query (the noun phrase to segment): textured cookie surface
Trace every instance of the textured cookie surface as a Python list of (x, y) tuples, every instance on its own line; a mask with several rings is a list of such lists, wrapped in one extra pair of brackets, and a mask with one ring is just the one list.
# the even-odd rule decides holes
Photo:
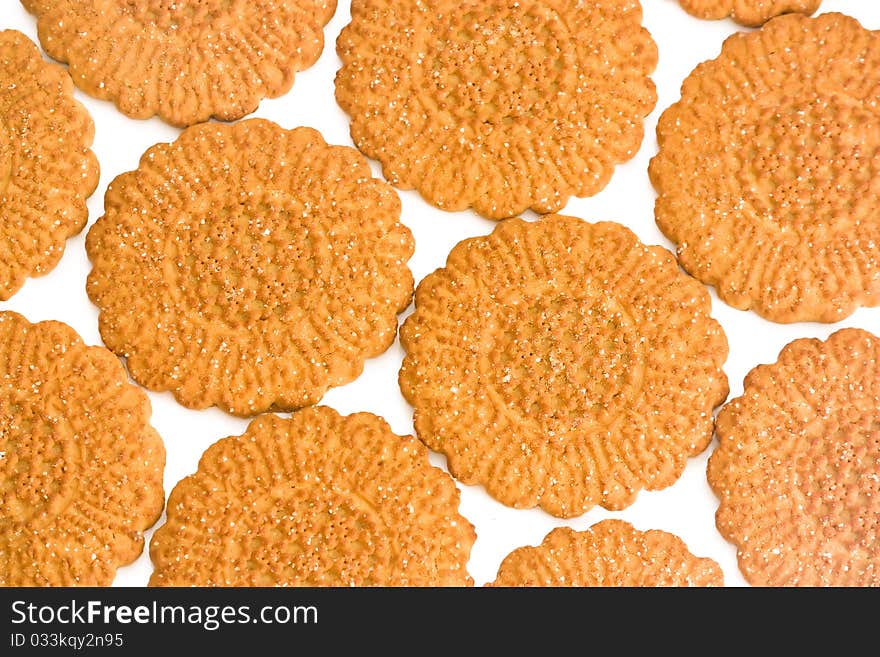
[(449, 471), (466, 484), (480, 483), (500, 502), (520, 509), (538, 505), (560, 517), (577, 516), (596, 504), (615, 510), (632, 504), (639, 489), (661, 489), (677, 481), (689, 457), (704, 451), (712, 436), (714, 408), (725, 399), (729, 388), (722, 367), (729, 349), (721, 326), (709, 316), (711, 305), (706, 287), (680, 271), (671, 252), (659, 247), (645, 246), (626, 227), (610, 222), (592, 224), (573, 217), (549, 215), (533, 223), (514, 218), (500, 223), (489, 236), (467, 240), (454, 247), (445, 266), (425, 278), (416, 290), (415, 309), (401, 328), (401, 341), (406, 353), (399, 376), (401, 391), (414, 408), (415, 433), (431, 448), (447, 455)]
[(826, 341), (798, 339), (783, 348), (776, 363), (755, 367), (744, 380), (744, 394), (728, 402), (718, 414), (717, 429), (719, 444), (708, 461), (707, 479), (720, 501), (715, 523), (722, 535), (737, 546), (739, 567), (747, 581), (756, 586), (880, 586), (880, 338), (860, 329), (841, 329)]
[(679, 537), (662, 530), (638, 531), (630, 523), (620, 520), (604, 520), (583, 531), (560, 527), (551, 531), (539, 546), (518, 548), (509, 554), (501, 563), (496, 579), (488, 586), (503, 587), (695, 587), (723, 586), (723, 573), (715, 560), (694, 556)]
[(313, 65), (323, 50), (323, 28), (335, 12), (336, 0), (21, 0), (27, 9), (37, 16), (39, 38), (49, 56), (67, 63), (75, 84), (94, 97), (113, 101), (123, 113), (134, 118), (147, 118), (156, 115), (176, 126), (187, 126), (213, 118), (234, 120), (254, 111), (262, 98), (278, 97), (291, 89), (295, 73)]
[(659, 152), (650, 163), (650, 177), (659, 195), (655, 207), (656, 224), (677, 244), (680, 262), (689, 273), (716, 288), (722, 300), (739, 309), (751, 309), (776, 322), (813, 321), (835, 322), (851, 314), (858, 306), (880, 304), (880, 33), (864, 30), (856, 20), (839, 14), (824, 14), (814, 19), (794, 14), (775, 18), (755, 32), (732, 35), (725, 42), (719, 57), (697, 67), (683, 83), (681, 100), (663, 113), (658, 125)]
[(682, 7), (691, 14), (700, 18), (709, 19), (721, 19), (729, 16), (739, 23), (749, 26), (759, 26), (772, 18), (782, 14), (795, 12), (809, 15), (816, 11), (822, 0), (679, 0)]
[(151, 408), (146, 394), (130, 383), (118, 358), (102, 347), (87, 347), (70, 327), (55, 321), (33, 324), (14, 312), (0, 312), (0, 526), (0, 586), (110, 586), (118, 567), (132, 562), (143, 550), (143, 532), (158, 520), (164, 503), (162, 480), (166, 454), (161, 440), (149, 424)]
[(17, 30), (0, 31), (0, 300), (7, 300), (19, 289), (28, 277), (44, 275), (55, 267), (63, 254), (66, 240), (86, 226), (88, 214), (86, 200), (95, 190), (100, 175), (97, 160), (90, 149), (94, 134), (94, 125), (86, 109), (74, 99), (71, 79), (61, 66), (45, 63), (34, 43)]
[(88, 294), (100, 310), (100, 329), (105, 345), (124, 358), (134, 379), (152, 390), (171, 390), (182, 404), (195, 409), (215, 405), (237, 415), (252, 415), (269, 409), (290, 410), (317, 402), (328, 388), (348, 382), (360, 374), (365, 359), (384, 352), (396, 338), (397, 314), (409, 304), (414, 283), (407, 262), (415, 247), (410, 231), (399, 222), (400, 200), (388, 184), (372, 178), (365, 158), (353, 148), (328, 146), (313, 129), (285, 130), (267, 120), (249, 119), (233, 125), (206, 124), (189, 128), (173, 143), (155, 145), (142, 156), (138, 169), (115, 178), (106, 192), (105, 213), (89, 231), (86, 248), (94, 266), (88, 278)]
[(155, 567), (151, 586), (469, 586), (473, 583), (465, 568), (476, 535), (470, 523), (458, 513), (459, 493), (451, 477), (429, 463), (427, 450), (416, 438), (394, 435), (383, 419), (365, 412), (342, 417), (329, 407), (317, 406), (295, 412), (288, 420), (269, 414), (253, 420), (244, 435), (220, 440), (203, 454), (197, 473), (181, 481), (170, 495), (166, 523), (156, 531), (149, 548)]
[(638, 0), (600, 0), (586, 3), (573, 0), (353, 0), (350, 21), (336, 42), (343, 65), (336, 77), (336, 99), (350, 116), (352, 139), (365, 154), (381, 161), (386, 178), (401, 189), (417, 189), (427, 201), (449, 211), (472, 207), (483, 216), (497, 219), (516, 215), (529, 208), (542, 213), (560, 210), (571, 196), (590, 196), (606, 186), (616, 165), (633, 157), (643, 138), (643, 120), (656, 104), (656, 91), (650, 77), (657, 63), (657, 49), (649, 33), (641, 26), (642, 10)]

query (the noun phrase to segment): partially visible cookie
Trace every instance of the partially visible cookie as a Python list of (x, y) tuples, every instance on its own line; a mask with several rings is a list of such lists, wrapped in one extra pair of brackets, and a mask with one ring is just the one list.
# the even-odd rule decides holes
[(862, 329), (840, 329), (824, 341), (800, 338), (785, 346), (774, 364), (756, 366), (745, 379), (743, 395), (730, 401), (719, 412), (716, 426), (719, 443), (708, 462), (707, 479), (720, 501), (715, 523), (723, 536), (736, 545), (740, 571), (751, 584), (761, 586), (880, 586), (880, 338)]
[(475, 533), (471, 524), (458, 513), (459, 492), (450, 476), (430, 464), (427, 450), (416, 438), (396, 436), (382, 419), (368, 412), (342, 416), (329, 407), (317, 406), (294, 412), (289, 419), (267, 414), (254, 420), (243, 435), (221, 439), (204, 453), (196, 473), (177, 483), (169, 498), (166, 523), (153, 535), (149, 550), (155, 569), (150, 581), (151, 586), (467, 586), (473, 583), (466, 568)]
[(620, 520), (603, 520), (583, 531), (560, 527), (550, 531), (539, 546), (518, 548), (505, 557), (500, 566), (495, 580), (487, 586), (502, 587), (699, 587), (723, 586), (723, 572), (714, 560), (694, 556), (679, 537), (662, 530), (638, 531), (630, 523)]
[(74, 97), (71, 79), (62, 67), (44, 61), (34, 43), (23, 34), (14, 30), (0, 31), (0, 300), (7, 300), (20, 288), (28, 277), (45, 275), (55, 267), (63, 254), (66, 240), (82, 230), (88, 219), (86, 200), (95, 190), (99, 177), (99, 166), (91, 147), (94, 135), (94, 124), (88, 112)]
[(840, 321), (860, 307), (880, 304), (880, 32), (866, 30), (854, 19), (834, 12), (811, 18), (794, 14), (772, 19), (758, 31), (729, 36), (717, 58), (699, 65), (683, 83), (680, 100), (662, 113), (657, 129), (659, 151), (650, 164), (650, 178), (658, 193), (654, 213), (659, 228), (678, 245), (679, 262), (691, 275), (716, 288), (720, 298), (737, 309), (750, 309), (775, 322)]
[(400, 222), (401, 202), (390, 185), (372, 177), (366, 159), (353, 148), (327, 145), (317, 131), (307, 128), (286, 130), (267, 120), (249, 119), (231, 125), (212, 123), (187, 128), (175, 142), (155, 145), (142, 156), (138, 169), (118, 176), (106, 190), (105, 213), (89, 231), (86, 246), (93, 265), (87, 284), (88, 294), (100, 310), (99, 325), (104, 344), (124, 358), (134, 379), (151, 390), (170, 390), (182, 404), (195, 409), (213, 405), (246, 417), (268, 410), (289, 410), (316, 403), (330, 387), (344, 384), (359, 376), (365, 360), (386, 351), (397, 335), (397, 316), (410, 302), (414, 282), (407, 264), (415, 246), (409, 229)]
[(657, 47), (643, 24), (639, 0), (598, 0), (586, 3), (569, 0), (508, 1), (503, 0), (353, 0), (350, 24), (342, 30), (336, 45), (343, 64), (336, 77), (336, 99), (351, 118), (351, 136), (360, 150), (381, 162), (386, 179), (401, 189), (417, 189), (428, 202), (448, 211), (472, 208), (492, 220), (514, 216), (530, 208), (540, 213), (559, 211), (571, 196), (593, 196), (607, 185), (616, 165), (633, 158), (643, 139), (643, 120), (654, 108), (657, 96), (650, 76), (658, 61)]
[(748, 26), (759, 26), (774, 17), (787, 13), (797, 12), (809, 15), (815, 12), (821, 4), (821, 0), (679, 0), (682, 7), (689, 13), (699, 18), (708, 19), (721, 19), (729, 16), (738, 23)]
[(295, 73), (314, 65), (323, 50), (323, 29), (335, 12), (337, 0), (21, 0), (25, 7), (38, 17), (39, 40), (52, 58), (67, 63), (75, 84), (91, 96), (113, 101), (121, 112), (139, 120), (157, 115), (167, 122), (182, 128), (214, 118), (233, 121), (255, 111), (262, 98), (278, 97), (291, 89)]
[(500, 223), (490, 235), (466, 240), (452, 250), (445, 266), (423, 279), (416, 292), (415, 311), (405, 320), (399, 336), (406, 355), (399, 373), (400, 389), (413, 406), (416, 435), (431, 448), (447, 455), (449, 471), (465, 484), (482, 484), (494, 498), (517, 509), (539, 506), (555, 516), (578, 516), (597, 504), (613, 510), (629, 506), (641, 489), (658, 490), (676, 482), (689, 458), (702, 452), (712, 439), (713, 409), (724, 401), (729, 390), (723, 368), (729, 349), (722, 327), (710, 316), (711, 302), (705, 287), (679, 270), (672, 253), (658, 246), (645, 246), (628, 228), (612, 222), (590, 223), (574, 217), (548, 215), (533, 223), (514, 218)]
[(131, 563), (143, 552), (143, 532), (157, 522), (164, 504), (163, 477), (165, 454), (163, 442), (150, 425), (151, 406), (145, 393), (130, 383), (118, 358), (102, 347), (87, 347), (69, 326), (53, 321), (32, 324), (16, 313), (4, 311), (0, 313), (0, 525), (0, 586), (106, 586), (112, 583), (118, 567)]

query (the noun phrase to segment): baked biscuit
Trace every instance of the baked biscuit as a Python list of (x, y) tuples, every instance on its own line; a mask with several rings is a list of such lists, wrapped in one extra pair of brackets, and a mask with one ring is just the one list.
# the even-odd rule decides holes
[(143, 533), (157, 521), (164, 505), (163, 478), (165, 452), (162, 440), (150, 425), (151, 405), (143, 391), (130, 383), (118, 358), (102, 347), (86, 346), (69, 326), (52, 320), (33, 324), (17, 313), (0, 311), (0, 529), (0, 586), (109, 586), (118, 568), (134, 561), (143, 551)]
[(200, 409), (215, 405), (235, 415), (250, 416), (268, 410), (288, 411), (318, 402), (329, 388), (347, 383), (360, 375), (365, 359), (384, 353), (396, 338), (397, 316), (410, 302), (414, 282), (407, 263), (415, 248), (411, 233), (400, 221), (401, 202), (390, 185), (372, 177), (366, 159), (353, 148), (327, 145), (317, 131), (307, 128), (286, 130), (267, 120), (250, 119), (230, 125), (213, 123), (187, 128), (175, 142), (155, 145), (144, 154), (137, 170), (117, 176), (105, 194), (105, 213), (88, 232), (86, 247), (93, 266), (88, 278), (88, 294), (100, 310), (99, 325), (104, 344), (125, 359), (133, 379), (151, 390), (170, 390), (184, 406)]
[(548, 215), (533, 223), (514, 218), (500, 223), (490, 235), (466, 240), (452, 250), (445, 266), (423, 279), (416, 292), (415, 311), (404, 322), (399, 336), (406, 355), (399, 373), (401, 391), (414, 408), (415, 433), (432, 449), (447, 455), (449, 471), (465, 484), (482, 484), (495, 499), (515, 508), (540, 507), (558, 517), (578, 516), (597, 504), (619, 510), (632, 503), (640, 489), (659, 490), (676, 482), (690, 457), (701, 453), (712, 439), (713, 409), (725, 400), (729, 387), (722, 368), (729, 350), (723, 328), (710, 316), (711, 302), (705, 287), (679, 270), (672, 253), (660, 247), (643, 245), (631, 231), (616, 222), (591, 223), (572, 217)]
[(599, 0), (587, 3), (570, 0), (353, 0), (350, 24), (342, 30), (336, 45), (343, 64), (336, 77), (336, 99), (351, 118), (351, 136), (362, 153), (381, 162), (386, 179), (401, 189), (417, 189), (427, 201), (447, 211), (470, 208), (493, 220), (513, 216), (530, 208), (540, 213), (559, 211), (571, 196), (592, 196), (607, 186), (616, 165), (633, 158), (643, 139), (643, 121), (656, 104), (656, 91), (650, 76), (659, 58), (654, 40), (642, 24), (642, 9), (638, 0)]
[(366, 412), (342, 417), (330, 407), (318, 406), (296, 411), (288, 420), (269, 414), (253, 420), (244, 435), (222, 439), (204, 453), (197, 472), (178, 483), (168, 500), (167, 522), (154, 533), (149, 549), (155, 568), (149, 584), (154, 586), (470, 586), (473, 582), (465, 567), (476, 535), (471, 524), (458, 513), (459, 493), (451, 477), (429, 463), (427, 450), (416, 438), (396, 436), (381, 418)]

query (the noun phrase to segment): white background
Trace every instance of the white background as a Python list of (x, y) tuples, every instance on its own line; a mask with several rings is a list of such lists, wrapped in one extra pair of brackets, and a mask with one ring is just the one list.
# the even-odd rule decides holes
[[(722, 566), (727, 586), (747, 585), (737, 568), (735, 548), (721, 537), (713, 524), (717, 501), (705, 480), (706, 460), (715, 446), (715, 441), (701, 456), (691, 459), (680, 481), (663, 491), (642, 491), (632, 506), (616, 513), (597, 507), (575, 519), (559, 520), (539, 510), (515, 510), (492, 500), (480, 486), (460, 486), (462, 514), (473, 523), (478, 534), (468, 567), (477, 587), (493, 580), (501, 560), (515, 547), (538, 544), (554, 526), (567, 525), (581, 530), (608, 516), (626, 519), (640, 529), (662, 529), (679, 535), (694, 554), (713, 558)], [(688, 16), (674, 0), (642, 0), (645, 24), (659, 46), (659, 66), (653, 75), (660, 101), (646, 121), (646, 137), (636, 158), (618, 168), (609, 186), (591, 199), (572, 199), (562, 212), (593, 221), (614, 220), (629, 226), (644, 242), (674, 248), (652, 221), (655, 195), (647, 176), (648, 161), (656, 152), (655, 126), (661, 111), (678, 99), (681, 82), (698, 63), (717, 56), (724, 38), (741, 27), (730, 21), (702, 21)], [(335, 104), (333, 79), (340, 63), (335, 51), (336, 36), (349, 21), (349, 0), (340, 0), (337, 12), (325, 30), (325, 50), (316, 65), (298, 75), (291, 93), (278, 99), (263, 101), (254, 116), (272, 119), (287, 129), (302, 125), (318, 128), (329, 143), (351, 145), (347, 117)], [(725, 328), (731, 349), (725, 367), (733, 397), (741, 393), (743, 376), (756, 364), (774, 362), (782, 346), (797, 337), (825, 337), (838, 328), (855, 325), (880, 334), (880, 308), (862, 309), (844, 321), (832, 325), (812, 324), (778, 325), (727, 306), (712, 291), (713, 315)], [(31, 280), (0, 308), (18, 311), (32, 321), (56, 318), (74, 327), (88, 344), (101, 344), (97, 326), (97, 312), (84, 291), (90, 266), (84, 250), (85, 231), (68, 242), (66, 253), (57, 268), (47, 276)], [(141, 153), (154, 143), (174, 140), (180, 131), (156, 119), (141, 121), (126, 118), (110, 103), (93, 99), (76, 90), (77, 97), (90, 111), (97, 129), (93, 148), (102, 166), (99, 186), (89, 202), (90, 227), (102, 213), (105, 188), (117, 174), (136, 168)], [(241, 434), (249, 423), (214, 409), (194, 412), (179, 405), (169, 393), (149, 393), (153, 406), (152, 424), (164, 439), (167, 450), (166, 493), (184, 476), (195, 471), (201, 453), (220, 437)], [(450, 249), (463, 238), (490, 233), (495, 224), (470, 212), (448, 213), (431, 207), (414, 192), (403, 192), (403, 222), (414, 231), (416, 251), (409, 264), (417, 281), (443, 264)], [(350, 384), (330, 391), (322, 401), (344, 414), (364, 410), (384, 416), (397, 434), (413, 433), (411, 409), (399, 392), (396, 376), (404, 353), (397, 342), (386, 354), (367, 362), (363, 375)], [(821, 11), (842, 11), (858, 18), (867, 29), (880, 29), (880, 3), (863, 0), (824, 0)], [(36, 21), (16, 0), (1, 0), (0, 27), (18, 29), (36, 41)], [(152, 568), (146, 551), (136, 562), (119, 570), (114, 585), (146, 586)], [(445, 458), (433, 453), (432, 463), (445, 468)], [(373, 162), (374, 175), (381, 176), (380, 168)], [(401, 317), (401, 322), (412, 310), (412, 306)]]

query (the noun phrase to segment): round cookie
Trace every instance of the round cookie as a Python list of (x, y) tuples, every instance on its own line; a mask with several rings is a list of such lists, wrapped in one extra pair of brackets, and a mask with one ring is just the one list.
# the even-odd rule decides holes
[(657, 129), (660, 150), (650, 163), (650, 178), (658, 193), (654, 214), (659, 228), (678, 245), (679, 262), (691, 275), (716, 288), (721, 299), (737, 309), (752, 309), (769, 320), (780, 322), (813, 321), (834, 322), (849, 316), (857, 307), (880, 304), (880, 33), (866, 30), (856, 20), (834, 12), (813, 18), (792, 14), (773, 19), (756, 32), (735, 34), (726, 40), (718, 58), (699, 65), (683, 82), (681, 100), (662, 113)]
[(99, 178), (99, 164), (90, 148), (94, 138), (94, 125), (88, 112), (74, 97), (71, 79), (62, 67), (44, 62), (34, 43), (23, 34), (14, 30), (0, 31), (0, 300), (6, 300), (18, 291), (28, 277), (45, 275), (54, 268), (62, 257), (67, 239), (81, 231), (88, 221), (86, 199), (95, 191)]
[(231, 125), (213, 123), (187, 128), (174, 143), (155, 145), (142, 156), (138, 169), (118, 176), (107, 189), (104, 214), (88, 232), (86, 248), (93, 265), (86, 289), (99, 310), (103, 343), (126, 360), (132, 377), (150, 390), (170, 390), (182, 404), (193, 409), (216, 405), (231, 413), (247, 417), (268, 410), (290, 410), (318, 402), (328, 388), (346, 383), (359, 376), (365, 359), (383, 353), (396, 338), (397, 316), (412, 300), (413, 278), (407, 264), (415, 246), (410, 231), (400, 223), (401, 202), (389, 184), (372, 178), (366, 159), (352, 147), (328, 146), (314, 129), (285, 130), (267, 120), (250, 119)]
[(104, 348), (85, 346), (73, 329), (55, 320), (33, 324), (17, 313), (0, 311), (0, 529), (0, 586), (109, 586), (118, 568), (134, 561), (143, 552), (143, 532), (157, 521), (164, 505), (163, 474), (166, 453), (161, 439), (149, 424), (151, 406), (144, 392), (130, 383), (118, 358)]
[(319, 406), (299, 410), (286, 419), (269, 414), (253, 420), (243, 435), (221, 439), (204, 453), (196, 473), (179, 482), (169, 497), (166, 523), (155, 532), (149, 548), (155, 569), (149, 583), (154, 586), (472, 586), (466, 566), (476, 536), (472, 525), (458, 513), (459, 492), (450, 476), (430, 464), (427, 450), (416, 438), (394, 435), (385, 421), (369, 412), (342, 416), (329, 407)]
[(529, 208), (541, 213), (559, 211), (571, 196), (590, 196), (607, 186), (616, 165), (633, 158), (643, 139), (643, 121), (656, 105), (656, 90), (650, 77), (659, 59), (656, 45), (642, 23), (642, 10), (638, 0), (599, 0), (587, 3), (564, 0), (513, 1), (509, 0), (353, 0), (350, 21), (336, 41), (342, 65), (336, 76), (336, 99), (351, 118), (351, 136), (360, 150), (381, 162), (386, 179), (401, 189), (417, 189), (428, 202), (448, 211), (471, 208), (492, 220), (514, 216)]
[(539, 506), (558, 517), (578, 516), (597, 504), (613, 510), (631, 505), (640, 489), (658, 490), (673, 484), (681, 474), (688, 458), (702, 452), (712, 439), (713, 409), (725, 400), (729, 388), (722, 368), (729, 348), (722, 327), (710, 317), (711, 303), (706, 287), (680, 271), (671, 251), (642, 244), (630, 230), (614, 222), (590, 223), (571, 217), (548, 215), (533, 223), (514, 218), (500, 223), (490, 235), (462, 241), (451, 252), (444, 267), (427, 276), (417, 287), (414, 313), (405, 320), (399, 336), (406, 355), (399, 373), (400, 389), (413, 406), (416, 435), (432, 449), (447, 455), (449, 471), (466, 485), (480, 483), (500, 502), (519, 509)]
[(122, 113), (139, 120), (158, 115), (169, 124), (184, 127), (214, 118), (231, 121), (255, 111), (261, 99), (281, 96), (292, 88), (295, 73), (313, 65), (323, 50), (323, 29), (335, 12), (337, 0), (22, 0), (23, 5), (38, 18), (38, 37), (49, 56), (67, 63), (75, 84), (89, 95), (114, 102)]
[(787, 13), (795, 12), (809, 15), (815, 12), (821, 4), (821, 0), (679, 0), (682, 7), (689, 13), (699, 18), (708, 19), (721, 19), (729, 16), (735, 21), (743, 25), (756, 27), (761, 25), (772, 18)]
[(505, 557), (500, 566), (495, 581), (486, 586), (497, 587), (723, 587), (723, 572), (714, 560), (694, 556), (679, 537), (661, 530), (639, 531), (626, 521), (610, 519), (598, 522), (585, 531), (576, 531), (570, 528), (560, 527), (550, 531), (539, 546), (518, 548)]
[(720, 501), (715, 522), (722, 535), (737, 546), (738, 566), (748, 582), (757, 586), (880, 586), (880, 339), (865, 330), (847, 328), (835, 332), (826, 340), (798, 339), (785, 346), (774, 364), (756, 366), (745, 378), (743, 395), (728, 402), (717, 415), (718, 446), (708, 460), (707, 479)]

